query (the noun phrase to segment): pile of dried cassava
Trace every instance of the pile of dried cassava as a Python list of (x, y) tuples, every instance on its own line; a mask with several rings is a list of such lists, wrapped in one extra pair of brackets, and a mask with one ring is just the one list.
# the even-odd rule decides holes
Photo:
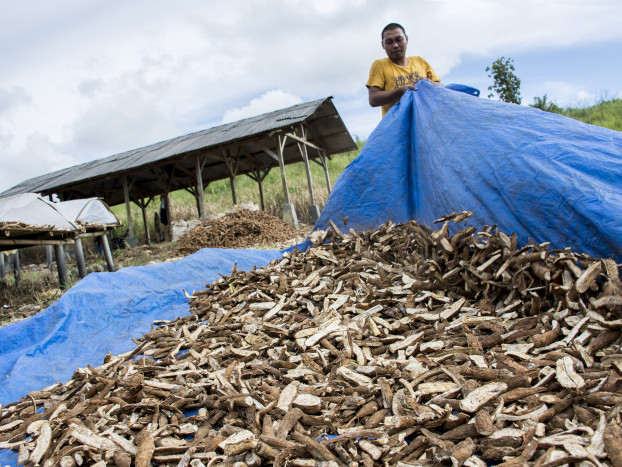
[(137, 341), (138, 347), (127, 355), (109, 356), (101, 367), (77, 370), (69, 383), (52, 385), (0, 410), (0, 447), (18, 450), (21, 463), (63, 466), (95, 462), (120, 465), (212, 465), (229, 464), (255, 466), (265, 463), (296, 466), (357, 465), (425, 465), (484, 466), (488, 464), (554, 466), (575, 463), (586, 465), (622, 465), (622, 354), (620, 350), (622, 322), (622, 290), (616, 262), (530, 244), (517, 249), (516, 238), (486, 226), (480, 233), (470, 226), (450, 237), (449, 224), (469, 216), (465, 213), (443, 217), (443, 227), (435, 232), (413, 222), (397, 226), (388, 224), (369, 234), (342, 234), (335, 226), (316, 239), (316, 246), (303, 253), (296, 252), (250, 273), (236, 271), (191, 296), (191, 316), (160, 324)]
[(286, 222), (263, 211), (243, 209), (237, 209), (215, 220), (209, 220), (202, 223), (180, 238), (176, 250), (178, 255), (187, 255), (195, 252), (203, 248), (245, 248), (259, 245), (264, 246), (299, 238), (303, 239), (305, 234), (290, 227)]

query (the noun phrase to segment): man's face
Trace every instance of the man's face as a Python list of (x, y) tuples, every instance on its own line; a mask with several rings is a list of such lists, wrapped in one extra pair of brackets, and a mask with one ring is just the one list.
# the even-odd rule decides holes
[(385, 31), (382, 42), (382, 45), (388, 57), (395, 62), (399, 61), (405, 57), (408, 39), (403, 30), (397, 27), (396, 29)]

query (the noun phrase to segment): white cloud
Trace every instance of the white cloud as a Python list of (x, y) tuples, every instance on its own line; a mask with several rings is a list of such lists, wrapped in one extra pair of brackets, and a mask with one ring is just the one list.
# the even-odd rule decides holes
[(20, 86), (15, 86), (11, 89), (7, 90), (0, 88), (0, 116), (7, 114), (17, 107), (30, 103), (31, 101), (30, 97), (24, 88)]
[(4, 175), (10, 177), (17, 173), (27, 174), (27, 176), (17, 180), (15, 179), (5, 180), (8, 184), (7, 189), (28, 178), (34, 177), (76, 164), (78, 162), (71, 156), (66, 153), (46, 135), (38, 133), (34, 133), (27, 138), (23, 147), (15, 154), (11, 157), (3, 158), (2, 165)]
[(91, 159), (95, 157), (102, 157), (143, 146), (177, 136), (181, 133), (157, 106), (157, 102), (146, 99), (139, 94), (130, 92), (111, 96), (107, 96), (96, 105), (91, 106), (82, 114), (77, 117), (69, 132), (72, 138), (63, 145), (65, 149), (82, 161)]
[(304, 102), (299, 97), (287, 92), (280, 90), (273, 90), (265, 93), (259, 97), (251, 100), (249, 104), (240, 108), (231, 109), (226, 112), (221, 123), (228, 123), (288, 107)]

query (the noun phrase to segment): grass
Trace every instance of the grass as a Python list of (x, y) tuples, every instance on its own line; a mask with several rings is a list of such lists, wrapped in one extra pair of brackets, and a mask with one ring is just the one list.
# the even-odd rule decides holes
[(594, 106), (582, 108), (569, 108), (563, 109), (561, 113), (566, 116), (591, 124), (604, 127), (622, 132), (622, 99), (614, 99), (612, 100), (603, 100)]
[(556, 113), (587, 123), (619, 131), (622, 131), (622, 99), (611, 99), (601, 98), (599, 102), (591, 106), (562, 108), (558, 106), (553, 102), (548, 101), (546, 94), (542, 98), (538, 97), (534, 98), (535, 103), (531, 105), (550, 112)]

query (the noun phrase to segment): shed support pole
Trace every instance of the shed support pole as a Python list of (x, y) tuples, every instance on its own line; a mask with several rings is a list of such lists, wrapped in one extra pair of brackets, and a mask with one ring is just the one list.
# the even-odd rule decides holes
[(68, 285), (68, 281), (67, 270), (63, 245), (59, 244), (54, 245), (55, 255), (58, 273), (59, 279), (60, 288), (65, 289)]
[(46, 265), (47, 269), (51, 270), (53, 261), (53, 256), (52, 249), (53, 251), (52, 245), (45, 245), (46, 255)]
[(258, 178), (257, 182), (258, 182), (259, 193), (260, 197), (260, 207), (262, 211), (265, 211), (265, 201), (263, 185), (263, 180), (262, 178)]
[(21, 272), (19, 254), (19, 249), (17, 249), (14, 254), (13, 257), (13, 263), (15, 283), (18, 284), (21, 282)]
[(237, 196), (236, 191), (235, 183), (235, 179), (234, 177), (230, 177), (230, 183), (232, 195), (232, 199), (233, 203), (234, 206), (238, 204)]
[(127, 176), (123, 176), (123, 188), (126, 208), (128, 228), (129, 236), (134, 238), (133, 224), (132, 226), (131, 212), (129, 192), (129, 189), (127, 180)]
[(4, 256), (4, 252), (1, 252), (0, 250), (0, 282), (4, 282), (6, 277), (5, 261)]
[(319, 153), (321, 158), (323, 168), (324, 168), (325, 177), (328, 191), (329, 195), (331, 191), (332, 190), (331, 185), (327, 162), (325, 153), (323, 151)]
[(165, 199), (165, 208), (167, 221), (166, 228), (165, 232), (166, 232), (165, 240), (169, 242), (172, 241), (172, 222), (170, 204), (170, 198), (168, 190), (164, 195)]
[(147, 205), (145, 203), (141, 203), (140, 207), (141, 207), (142, 214), (145, 232), (147, 245), (151, 245), (151, 241), (149, 228), (146, 209)]
[(298, 143), (299, 148), (304, 162), (307, 178), (309, 189), (310, 198), (309, 211), (309, 223), (313, 225), (316, 223), (319, 218), (320, 212), (319, 208), (316, 204), (314, 199), (314, 195), (311, 174), (308, 157), (306, 145), (304, 144)]
[(199, 216), (202, 221), (206, 219), (206, 215), (204, 193), (204, 189), (202, 177), (202, 171), (205, 160), (204, 158), (202, 164), (200, 160), (198, 155), (195, 159), (195, 166), (197, 182), (197, 197), (199, 205)]
[(250, 173), (245, 174), (250, 178), (258, 183), (259, 192), (260, 200), (260, 207), (262, 211), (265, 211), (265, 198), (263, 186), (263, 181), (271, 170), (270, 168), (266, 169), (263, 172), (259, 169), (256, 168)]
[(115, 270), (114, 264), (107, 237), (106, 235), (102, 235), (98, 237), (98, 241), (101, 246), (103, 250), (107, 266), (109, 272), (114, 272)]
[(87, 273), (86, 265), (81, 240), (78, 236), (75, 240), (74, 247), (75, 255), (78, 268), (78, 273), (80, 278), (86, 277)]
[(299, 226), (294, 205), (291, 203), (287, 183), (283, 153), (285, 141), (285, 138), (282, 138), (279, 134), (277, 141), (277, 152), (283, 185), (284, 197), (285, 204), (282, 205), (283, 220), (295, 229), (298, 230)]

